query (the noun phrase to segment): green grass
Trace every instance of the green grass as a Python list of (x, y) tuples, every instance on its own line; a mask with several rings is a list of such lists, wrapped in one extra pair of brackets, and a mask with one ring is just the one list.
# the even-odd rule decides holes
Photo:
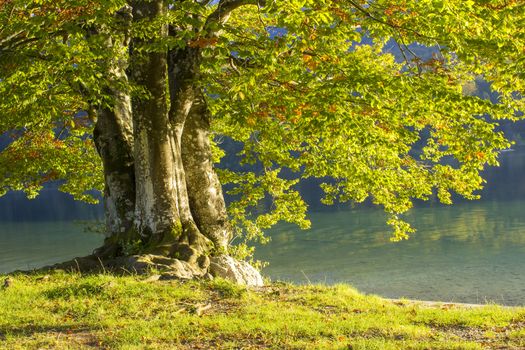
[(346, 285), (326, 286), (296, 286), (277, 283), (255, 290), (249, 290), (222, 280), (207, 282), (194, 282), (160, 281), (148, 283), (142, 282), (146, 277), (134, 276), (120, 277), (107, 274), (82, 276), (78, 274), (55, 272), (46, 277), (42, 275), (14, 275), (12, 285), (0, 291), (0, 349), (80, 349), (84, 348), (131, 349), (415, 349), (480, 349), (485, 348), (516, 349), (525, 348), (525, 309), (490, 306), (470, 308), (447, 304), (432, 306), (405, 301), (392, 301), (365, 295)]

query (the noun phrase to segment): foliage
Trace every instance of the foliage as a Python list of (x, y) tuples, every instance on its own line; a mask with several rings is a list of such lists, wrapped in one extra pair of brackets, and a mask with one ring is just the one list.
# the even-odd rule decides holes
[(491, 305), (483, 307), (468, 307), (451, 304), (427, 304), (400, 300), (394, 301), (361, 294), (347, 285), (327, 286), (298, 286), (276, 283), (254, 292), (222, 280), (207, 282), (182, 282), (172, 281), (145, 283), (143, 277), (102, 275), (83, 276), (59, 272), (48, 275), (13, 275), (11, 286), (0, 291), (0, 307), (2, 314), (0, 321), (0, 349), (46, 348), (61, 349), (107, 348), (114, 349), (210, 349), (254, 348), (275, 349), (455, 349), (519, 348), (525, 345), (522, 327), (525, 317), (524, 308), (508, 308)]
[[(396, 216), (412, 207), (412, 198), (427, 199), (436, 193), (443, 203), (450, 203), (452, 191), (469, 198), (477, 198), (474, 192), (482, 187), (480, 172), (486, 164), (497, 165), (497, 152), (509, 146), (501, 133), (495, 131), (493, 120), (516, 117), (516, 111), (523, 108), (523, 65), (524, 29), (518, 24), (525, 14), (517, 2), (500, 6), (473, 2), (404, 1), (400, 6), (398, 2), (375, 1), (365, 4), (335, 1), (276, 1), (258, 12), (246, 7), (228, 23), (222, 38), (216, 46), (209, 48), (209, 74), (214, 98), (210, 100), (215, 110), (217, 129), (246, 144), (242, 153), (246, 162), (260, 162), (266, 173), (282, 168), (292, 169), (298, 178), (333, 178), (322, 186), (326, 194), (324, 202), (345, 201), (363, 202), (369, 198), (390, 213), (395, 239), (404, 239), (411, 228)], [(489, 80), (499, 96), (498, 104), (462, 92), (464, 86), (479, 79)], [(423, 45), (433, 52), (427, 59), (413, 51)], [(245, 198), (253, 196), (254, 190), (247, 187)], [(222, 63), (216, 58), (225, 51)], [(236, 187), (240, 192), (247, 185), (243, 184)]]
[[(206, 90), (213, 115), (213, 136), (226, 136), (245, 145), (239, 155), (246, 166), (241, 173), (221, 171), (222, 182), (231, 184), (231, 194), (240, 199), (230, 207), (230, 214), (240, 236), (261, 237), (261, 230), (283, 219), (307, 228), (306, 207), (294, 185), (302, 178), (324, 178), (325, 203), (370, 200), (388, 211), (395, 239), (403, 239), (412, 228), (398, 216), (411, 208), (413, 199), (428, 199), (435, 195), (444, 203), (451, 203), (452, 191), (472, 200), (483, 185), (480, 173), (486, 165), (498, 165), (498, 152), (510, 146), (501, 132), (496, 131), (497, 120), (517, 118), (523, 109), (525, 35), (523, 6), (520, 1), (380, 0), (320, 0), (206, 1), (169, 1), (170, 10), (166, 17), (134, 23), (130, 36), (152, 39), (158, 26), (168, 23), (178, 29), (168, 39), (150, 41), (136, 50), (164, 51), (171, 48), (200, 47), (205, 51), (199, 84)], [(128, 53), (108, 50), (103, 38), (125, 34), (114, 14), (124, 1), (21, 1), (0, 1), (0, 19), (4, 25), (0, 31), (0, 132), (10, 133), (14, 139), (0, 155), (1, 191), (22, 189), (34, 196), (45, 181), (64, 179), (63, 189), (85, 200), (87, 189), (102, 187), (100, 164), (92, 144), (90, 114), (78, 114), (92, 106), (109, 104), (106, 88), (119, 82), (106, 74), (108, 62)], [(469, 88), (481, 80), (489, 82), (498, 99), (497, 103), (472, 95)], [(210, 21), (218, 6), (239, 3), (228, 22)], [(261, 216), (259, 208), (269, 200), (271, 204)], [(94, 26), (103, 36), (89, 36)]]
[(34, 197), (46, 182), (61, 180), (61, 190), (71, 193), (78, 199), (96, 201), (87, 191), (93, 189), (102, 190), (102, 178), (101, 163), (90, 136), (93, 128), (93, 114), (84, 112), (90, 110), (90, 105), (104, 98), (104, 81), (103, 52), (100, 45), (86, 37), (87, 29), (96, 22), (100, 26), (121, 5), (112, 1), (97, 2), (87, 1), (13, 1), (0, 1), (0, 84), (0, 135), (10, 140), (8, 146), (0, 154), (0, 194), (12, 190), (24, 190), (29, 197)]

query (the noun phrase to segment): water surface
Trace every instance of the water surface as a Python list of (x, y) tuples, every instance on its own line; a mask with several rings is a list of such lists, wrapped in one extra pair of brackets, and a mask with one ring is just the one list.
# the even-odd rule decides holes
[(0, 274), (16, 270), (29, 270), (89, 254), (92, 250), (101, 245), (103, 239), (102, 235), (90, 232), (86, 232), (84, 224), (74, 221), (56, 221), (50, 222), (45, 221), (41, 222), (0, 222)]
[(257, 256), (271, 263), (264, 271), (275, 279), (305, 283), (349, 283), (364, 292), (395, 298), (403, 297), (427, 300), (438, 300), (476, 303), (495, 302), (511, 305), (525, 304), (525, 220), (522, 215), (525, 205), (522, 201), (461, 203), (453, 207), (438, 207), (419, 208), (412, 213), (411, 220), (419, 231), (407, 241), (392, 244), (389, 240), (390, 236), (384, 223), (384, 216), (380, 211), (369, 209), (341, 212), (312, 214), (312, 230), (300, 231), (289, 225), (283, 225), (271, 231), (272, 241), (269, 245), (259, 248)]

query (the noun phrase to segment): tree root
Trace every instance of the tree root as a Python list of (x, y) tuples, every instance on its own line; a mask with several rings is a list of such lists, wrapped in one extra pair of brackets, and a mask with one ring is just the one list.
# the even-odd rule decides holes
[(44, 267), (39, 270), (54, 270), (59, 269), (69, 271), (84, 273), (107, 273), (148, 275), (154, 273), (159, 274), (159, 280), (169, 280), (176, 279), (180, 280), (203, 279), (212, 279), (216, 277), (224, 278), (241, 285), (252, 286), (263, 286), (263, 279), (259, 272), (247, 262), (237, 260), (229, 256), (225, 255), (208, 258), (208, 263), (204, 264), (197, 262), (190, 263), (186, 261), (160, 255), (146, 254), (139, 255), (125, 256), (110, 258), (102, 258), (96, 255), (91, 255), (84, 257), (77, 258), (61, 263)]

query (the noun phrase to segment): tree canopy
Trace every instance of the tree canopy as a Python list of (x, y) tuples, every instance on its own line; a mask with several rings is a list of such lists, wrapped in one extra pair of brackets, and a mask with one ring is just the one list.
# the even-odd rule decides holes
[[(92, 106), (114, 108), (114, 89), (125, 91), (135, 98), (148, 98), (150, 92), (137, 81), (124, 79), (110, 68), (116, 61), (126, 60), (131, 53), (156, 53), (195, 48), (202, 53), (195, 83), (202, 88), (210, 111), (214, 161), (220, 162), (224, 137), (243, 143), (239, 158), (246, 166), (241, 171), (219, 169), (219, 178), (236, 200), (229, 207), (229, 215), (237, 236), (259, 237), (261, 230), (283, 219), (307, 228), (306, 206), (295, 186), (303, 178), (323, 179), (324, 203), (372, 201), (390, 213), (394, 239), (403, 239), (412, 228), (398, 216), (411, 208), (415, 199), (426, 200), (436, 195), (442, 203), (451, 203), (451, 192), (473, 199), (484, 184), (480, 174), (486, 165), (498, 165), (498, 153), (511, 145), (497, 129), (497, 120), (514, 120), (522, 117), (525, 74), (525, 6), (521, 0), (277, 0), (163, 1), (167, 11), (126, 22), (125, 1), (59, 0), (0, 0), (0, 132), (11, 141), (0, 153), (0, 191), (21, 190), (34, 197), (46, 182), (61, 180), (61, 189), (82, 200), (94, 200), (89, 190), (104, 188), (102, 164), (92, 138), (97, 112)], [(488, 81), (498, 101), (481, 98), (471, 89), (480, 81)], [(272, 206), (261, 214), (257, 206), (271, 198)], [(122, 42), (133, 37), (132, 47), (107, 43)], [(160, 28), (170, 27), (162, 36)]]

